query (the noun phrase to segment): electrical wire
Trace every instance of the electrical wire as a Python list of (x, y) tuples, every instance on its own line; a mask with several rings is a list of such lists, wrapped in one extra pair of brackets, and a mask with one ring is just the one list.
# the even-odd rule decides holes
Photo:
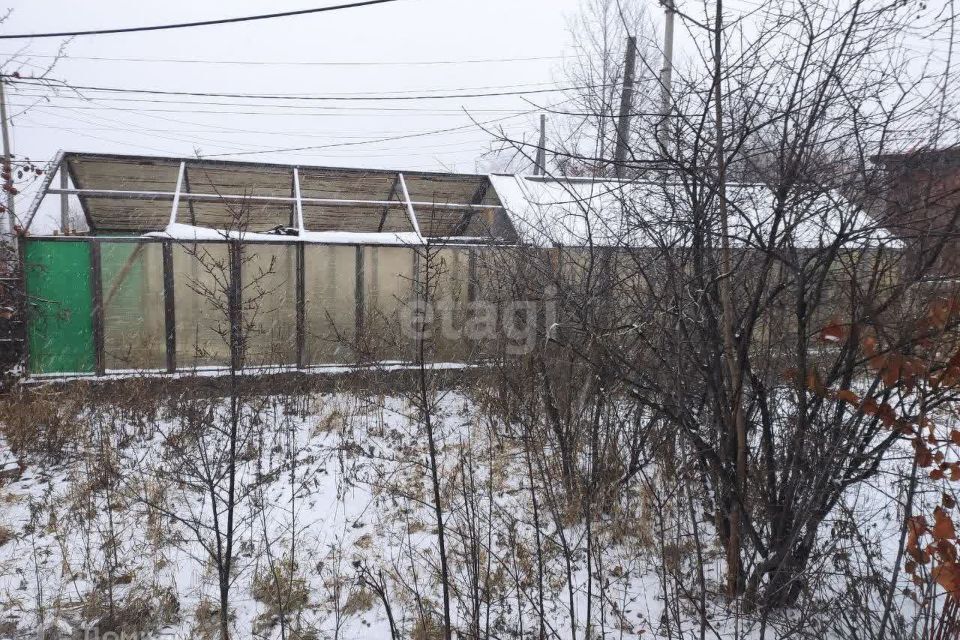
[(0, 57), (13, 57), (61, 59), (66, 62), (72, 60), (147, 63), (199, 64), (218, 65), (257, 66), (305, 66), (338, 67), (387, 66), (440, 66), (470, 64), (487, 64), (561, 60), (570, 56), (547, 56), (453, 60), (397, 61), (268, 61), (246, 60), (214, 60), (171, 58), (126, 58), (91, 56), (25, 54), (19, 53), (0, 53)]
[(364, 0), (362, 1), (316, 8), (239, 17), (148, 26), (100, 29), (79, 31), (57, 32), (26, 34), (0, 34), (0, 39), (32, 39), (62, 37), (73, 37), (154, 31), (197, 27), (230, 24), (296, 16), (327, 12), (390, 3), (399, 0)]
[[(553, 93), (567, 91), (604, 88), (604, 86), (587, 86), (559, 87), (518, 91), (416, 95), (346, 94), (339, 96), (324, 95), (256, 94), (209, 92), (197, 92), (151, 89), (135, 89), (116, 87), (107, 87), (87, 85), (73, 85), (57, 81), (56, 86), (77, 91), (93, 91), (100, 92), (201, 97), (254, 99), (259, 100), (344, 101), (374, 101), (473, 98)], [(51, 87), (51, 81), (27, 78), (14, 79), (9, 76), (4, 76), (9, 84)]]

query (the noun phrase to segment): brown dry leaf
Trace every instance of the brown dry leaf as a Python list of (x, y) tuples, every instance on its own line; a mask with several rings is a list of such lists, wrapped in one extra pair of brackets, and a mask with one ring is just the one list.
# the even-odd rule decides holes
[(855, 405), (859, 403), (859, 397), (852, 391), (848, 389), (844, 389), (836, 393), (836, 399), (842, 401)]
[(838, 323), (834, 321), (822, 328), (819, 334), (819, 340), (826, 342), (839, 343), (843, 338), (845, 334), (845, 329)]
[(931, 574), (933, 578), (949, 595), (955, 599), (960, 599), (960, 565), (955, 562), (947, 562), (940, 564), (932, 570)]
[(956, 538), (956, 534), (954, 524), (945, 510), (938, 506), (934, 511), (935, 524), (930, 534), (937, 540), (948, 540)]

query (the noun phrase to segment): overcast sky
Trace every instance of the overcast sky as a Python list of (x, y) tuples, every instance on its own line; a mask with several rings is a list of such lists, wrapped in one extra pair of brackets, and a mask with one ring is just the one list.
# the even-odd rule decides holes
[[(227, 25), (142, 33), (77, 37), (65, 45), (66, 53), (49, 76), (75, 85), (215, 93), (325, 96), (355, 95), (539, 91), (525, 95), (425, 100), (300, 101), (222, 97), (191, 97), (85, 91), (81, 94), (18, 84), (8, 89), (14, 153), (41, 162), (49, 161), (59, 149), (152, 155), (205, 156), (291, 163), (400, 169), (483, 171), (477, 160), (489, 147), (490, 137), (471, 123), (473, 119), (534, 141), (537, 128), (537, 106), (562, 102), (563, 94), (544, 92), (567, 84), (561, 72), (564, 59), (576, 55), (569, 26), (582, 0), (402, 0), (392, 3), (327, 13)], [(181, 0), (143, 3), (115, 0), (16, 0), (0, 33), (31, 33), (149, 25), (240, 16), (337, 4), (339, 0), (311, 0), (206, 2)], [(0, 41), (4, 73), (39, 74), (63, 42), (60, 38)], [(656, 0), (623, 0), (644, 3), (652, 23), (650, 34), (659, 48), (661, 8)], [(677, 27), (677, 58), (696, 53), (690, 34)], [(749, 12), (757, 0), (726, 0), (732, 12)], [(25, 208), (33, 194), (28, 188), (18, 199)], [(407, 135), (408, 139), (373, 143), (369, 140)], [(442, 133), (418, 135), (440, 129), (454, 129)], [(324, 147), (302, 150), (274, 151), (301, 147)]]
[[(571, 52), (567, 21), (577, 8), (577, 0), (401, 0), (395, 3), (328, 13), (239, 24), (147, 33), (79, 37), (70, 42), (51, 76), (81, 85), (207, 92), (327, 95), (393, 92), (507, 91), (550, 88), (558, 78), (560, 57)], [(14, 147), (17, 154), (45, 161), (59, 149), (183, 155), (262, 151), (268, 149), (325, 145), (470, 125), (464, 107), (481, 121), (500, 120), (509, 131), (533, 130), (536, 115), (514, 115), (534, 108), (518, 96), (413, 101), (303, 102), (225, 98), (192, 98), (84, 92), (89, 101), (68, 92), (56, 97), (46, 89), (21, 87), (8, 96), (14, 114), (43, 94), (53, 99), (14, 119)], [(336, 0), (197, 2), (178, 0), (149, 3), (150, 12), (139, 10), (145, 3), (117, 2), (31, 1), (15, 2), (11, 16), (0, 28), (4, 33), (30, 33), (190, 21), (316, 7)], [(403, 141), (295, 152), (257, 153), (241, 157), (299, 163), (474, 171), (476, 157), (488, 147), (484, 132), (470, 128)], [(44, 65), (62, 41), (48, 40), (0, 42), (3, 59), (22, 48), (30, 65)], [(97, 60), (87, 58), (176, 59), (298, 64), (223, 64)], [(541, 58), (523, 61), (417, 65), (394, 64), (408, 62), (450, 62), (507, 58)], [(539, 93), (527, 97), (543, 105), (559, 99), (557, 94)], [(26, 66), (23, 71), (37, 73), (38, 67)], [(325, 63), (374, 63), (336, 66)]]

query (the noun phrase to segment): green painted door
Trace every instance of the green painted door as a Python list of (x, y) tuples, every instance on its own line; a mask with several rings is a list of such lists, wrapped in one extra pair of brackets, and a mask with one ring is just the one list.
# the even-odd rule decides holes
[(85, 242), (26, 240), (24, 254), (28, 312), (28, 369), (30, 373), (78, 373), (94, 371), (94, 352), (90, 263), (90, 245)]

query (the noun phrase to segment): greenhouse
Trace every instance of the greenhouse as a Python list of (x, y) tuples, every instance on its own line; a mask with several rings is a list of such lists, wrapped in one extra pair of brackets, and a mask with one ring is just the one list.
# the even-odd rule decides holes
[[(62, 153), (52, 162), (28, 213), (19, 245), (26, 291), (26, 363), (28, 375), (96, 375), (140, 371), (167, 372), (273, 367), (295, 369), (373, 361), (401, 362), (410, 360), (410, 339), (396, 328), (416, 284), (424, 246), (441, 247), (447, 313), (455, 313), (475, 295), (477, 253), (489, 246), (515, 244), (518, 235), (495, 190), (493, 176), (297, 166), (188, 159), (76, 153)], [(456, 340), (445, 354), (456, 360)]]

